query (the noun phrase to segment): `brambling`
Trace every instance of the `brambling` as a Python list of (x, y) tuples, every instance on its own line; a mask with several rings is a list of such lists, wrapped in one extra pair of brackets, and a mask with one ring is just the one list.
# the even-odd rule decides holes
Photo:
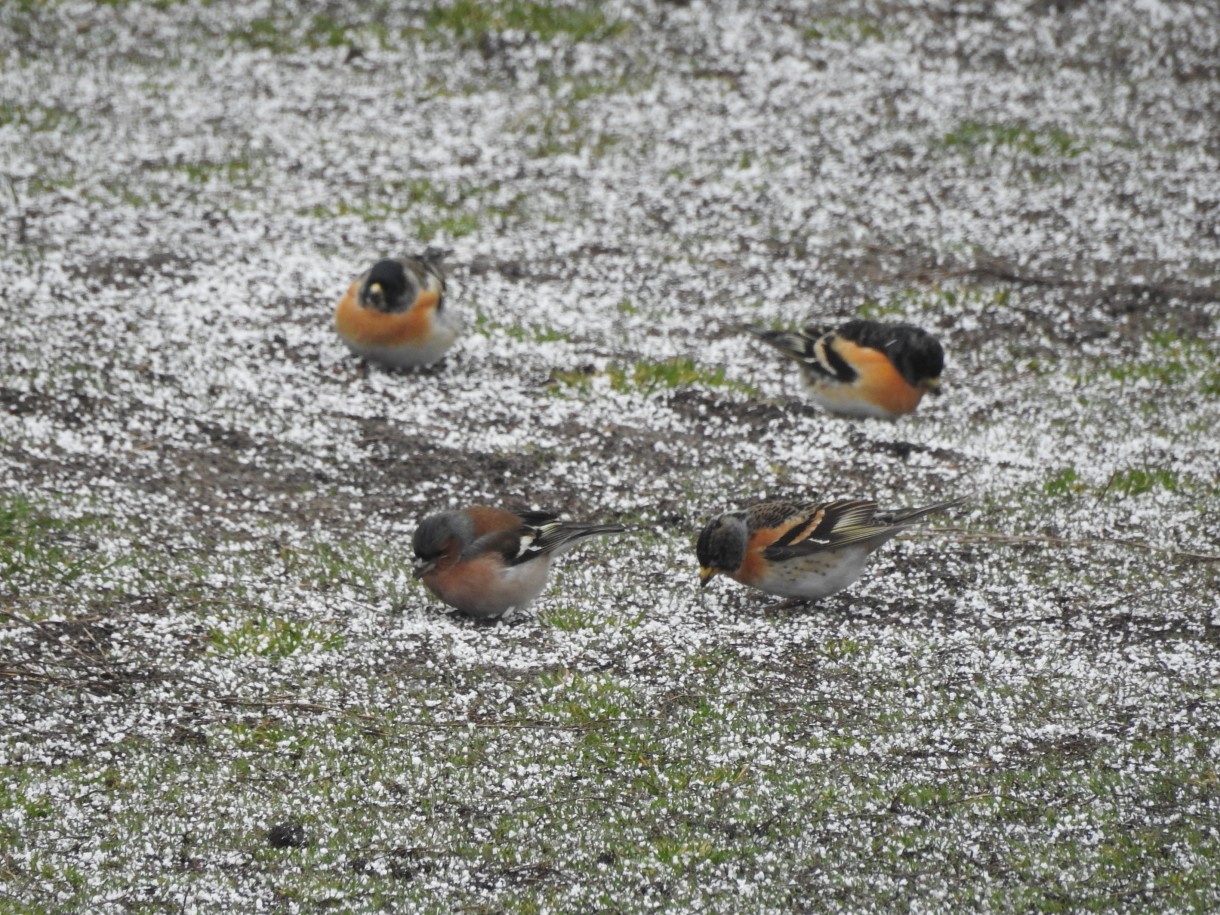
[(414, 533), (412, 544), (417, 561), (414, 573), (441, 601), (472, 617), (492, 618), (500, 616), (511, 607), (525, 607), (542, 592), (553, 557), (589, 537), (624, 532), (624, 527), (612, 524), (578, 524), (560, 521), (556, 514), (536, 511), (516, 513), (477, 504), (466, 509), (442, 512), (425, 518)]
[(810, 325), (799, 331), (774, 331), (744, 324), (743, 329), (779, 350), (782, 354), (797, 361), (815, 402), (829, 412), (850, 416), (892, 418), (913, 412), (925, 393), (938, 394), (944, 365), (944, 352), (939, 340), (923, 329), (907, 324), (894, 324), (865, 320), (853, 320), (832, 331)]
[(879, 513), (877, 504), (871, 500), (843, 499), (821, 503), (786, 501), (761, 502), (742, 510), (723, 513), (710, 521), (702, 530), (696, 547), (702, 587), (718, 574), (773, 595), (810, 601), (821, 599), (844, 589), (859, 579), (872, 552), (923, 517), (961, 504), (965, 499), (948, 500), (922, 508)]
[(430, 246), (422, 255), (379, 260), (353, 282), (335, 309), (335, 324), (337, 332), (352, 353), (390, 367), (405, 368), (429, 365), (439, 359), (454, 342), (460, 329), (460, 320), (446, 307), (443, 259), (445, 252)]

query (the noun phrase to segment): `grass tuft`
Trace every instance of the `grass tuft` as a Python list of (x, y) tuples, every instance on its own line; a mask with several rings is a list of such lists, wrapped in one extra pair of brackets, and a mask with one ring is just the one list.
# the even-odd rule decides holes
[(641, 360), (628, 364), (612, 363), (602, 372), (583, 367), (572, 370), (554, 370), (551, 376), (560, 389), (574, 389), (585, 392), (590, 390), (596, 377), (605, 377), (612, 391), (627, 394), (636, 394), (647, 397), (659, 391), (669, 391), (699, 387), (737, 390), (746, 393), (755, 393), (752, 386), (730, 379), (724, 366), (708, 366), (699, 364), (692, 357), (673, 357), (658, 361)]
[(1163, 468), (1146, 468), (1133, 468), (1117, 472), (1112, 476), (1108, 488), (1124, 497), (1138, 496), (1155, 490), (1161, 490), (1172, 493), (1178, 492), (1182, 487), (1182, 478), (1177, 472)]
[(595, 627), (597, 620), (595, 615), (573, 604), (563, 604), (550, 607), (539, 614), (539, 621), (563, 632), (574, 632)]
[(458, 0), (446, 5), (432, 4), (425, 17), (426, 34), (433, 35), (443, 33), (451, 36), (463, 45), (476, 46), (486, 35), (511, 30), (523, 31), (544, 42), (564, 37), (574, 41), (601, 41), (619, 35), (626, 28), (623, 23), (609, 20), (600, 4), (588, 2), (569, 4), (545, 3), (532, 0), (494, 0), (488, 3), (477, 0)]
[(532, 343), (563, 342), (571, 342), (575, 339), (571, 333), (544, 324), (511, 324), (497, 321), (478, 305), (477, 300), (472, 300), (470, 306), (474, 316), (473, 331), (489, 337), (502, 335), (514, 341)]
[(266, 50), (275, 55), (285, 55), (298, 52), (349, 46), (371, 38), (378, 45), (384, 47), (387, 43), (384, 28), (376, 24), (367, 25), (338, 18), (330, 12), (320, 12), (299, 21), (290, 18), (286, 15), (273, 15), (256, 18), (230, 31), (227, 36), (230, 45), (257, 50)]
[(979, 121), (966, 121), (942, 137), (940, 143), (945, 147), (961, 151), (971, 158), (981, 152), (1004, 152), (1020, 154), (1034, 158), (1054, 157), (1075, 158), (1088, 149), (1090, 145), (1057, 126), (1039, 130), (1023, 122), (1005, 124)]
[(344, 645), (343, 637), (320, 626), (260, 615), (244, 621), (233, 627), (215, 627), (210, 630), (209, 637), (212, 647), (218, 654), (228, 657), (253, 656), (277, 659), (286, 657), (303, 650), (336, 650)]
[(54, 106), (41, 104), (21, 105), (0, 101), (0, 128), (13, 125), (33, 133), (68, 132), (75, 132), (81, 129), (83, 123), (78, 115), (68, 110)]
[(802, 37), (808, 41), (860, 43), (876, 40), (884, 40), (885, 34), (881, 25), (877, 20), (859, 17), (835, 16), (824, 16), (817, 19), (802, 30)]
[(1043, 485), (1043, 490), (1049, 495), (1058, 497), (1085, 491), (1088, 487), (1081, 479), (1079, 474), (1072, 466), (1055, 472)]
[(1187, 337), (1167, 331), (1151, 334), (1147, 341), (1147, 354), (1144, 358), (1108, 367), (1107, 372), (1112, 379), (1124, 383), (1149, 383), (1160, 386), (1179, 388), (1193, 381), (1197, 390), (1207, 396), (1220, 396), (1220, 366), (1209, 342), (1195, 337)]
[(9, 591), (27, 596), (50, 595), (88, 574), (99, 572), (107, 567), (107, 561), (98, 556), (92, 533), (106, 526), (101, 519), (90, 517), (72, 520), (60, 520), (24, 496), (0, 494), (0, 594)]

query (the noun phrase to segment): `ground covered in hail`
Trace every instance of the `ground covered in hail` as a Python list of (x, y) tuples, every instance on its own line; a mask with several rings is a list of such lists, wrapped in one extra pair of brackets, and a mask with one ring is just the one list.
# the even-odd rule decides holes
[[(1210, 910), (1220, 906), (1220, 479), (1219, 475), (1220, 21), (1205, 0), (942, 2), (427, 2), (347, 4), (19, 0), (0, 9), (0, 904), (4, 912), (356, 911), (583, 912)], [(881, 549), (857, 585), (811, 606), (779, 605), (724, 579), (698, 590), (695, 533), (719, 511), (775, 497), (867, 496), (895, 508), (965, 495), (969, 502)], [(626, 525), (630, 531), (563, 556), (538, 602), (491, 624), (452, 615), (411, 578), (410, 537), (420, 516), (476, 500)], [(736, 329), (858, 317), (915, 322), (940, 336), (949, 355), (943, 394), (897, 422), (832, 418), (804, 399), (795, 368)], [(450, 250), (450, 299), (466, 330), (442, 363), (422, 372), (386, 372), (347, 355), (330, 325), (335, 300), (373, 259), (434, 244)]]

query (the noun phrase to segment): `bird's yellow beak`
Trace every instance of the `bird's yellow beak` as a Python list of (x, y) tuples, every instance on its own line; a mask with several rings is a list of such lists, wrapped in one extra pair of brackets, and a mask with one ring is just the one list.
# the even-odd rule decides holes
[(720, 573), (718, 569), (704, 566), (700, 568), (700, 587), (706, 587), (713, 577)]
[(368, 297), (371, 302), (379, 305), (384, 303), (385, 299), (384, 294), (384, 290), (381, 284), (376, 282), (369, 285), (368, 290)]
[(941, 380), (938, 378), (929, 378), (922, 381), (920, 385), (927, 394), (938, 395), (942, 394), (941, 385)]
[(417, 561), (412, 573), (413, 578), (419, 579), (425, 576), (434, 570), (437, 564), (435, 560), (430, 561)]

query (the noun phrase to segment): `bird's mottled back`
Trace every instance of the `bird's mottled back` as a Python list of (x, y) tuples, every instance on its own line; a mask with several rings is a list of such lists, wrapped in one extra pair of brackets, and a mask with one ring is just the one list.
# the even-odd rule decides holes
[(443, 285), (445, 278), (444, 259), (450, 252), (434, 246), (429, 246), (423, 253), (416, 258), (407, 258), (417, 260), (421, 268), (421, 272), (425, 271), (435, 276)]

